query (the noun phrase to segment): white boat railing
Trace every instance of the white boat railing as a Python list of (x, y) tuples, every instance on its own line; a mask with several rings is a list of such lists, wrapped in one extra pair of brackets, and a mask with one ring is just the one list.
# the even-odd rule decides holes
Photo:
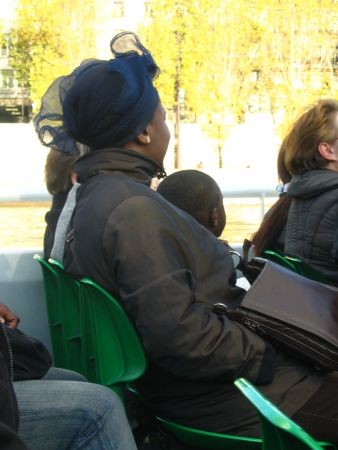
[(229, 189), (222, 189), (223, 198), (241, 198), (245, 199), (250, 198), (255, 198), (259, 200), (260, 206), (260, 219), (262, 220), (266, 211), (265, 204), (265, 199), (270, 198), (278, 197), (278, 193), (276, 189), (266, 188), (258, 188), (236, 189)]
[(20, 202), (24, 203), (35, 202), (37, 203), (42, 202), (50, 202), (52, 197), (48, 192), (36, 193), (32, 192), (34, 193), (17, 193), (1, 194), (0, 192), (0, 205), (1, 207), (1, 203), (16, 202), (20, 203)]
[[(251, 198), (258, 199), (260, 204), (260, 218), (262, 219), (265, 213), (265, 202), (266, 198), (271, 198), (279, 196), (276, 189), (261, 187), (263, 188), (248, 188), (244, 189), (230, 188), (221, 188), (222, 194), (225, 199), (237, 198), (241, 198), (246, 199)], [(2, 203), (15, 202), (20, 203), (24, 203), (35, 202), (33, 203), (46, 202), (51, 201), (51, 195), (47, 192), (14, 193), (4, 194), (0, 193), (0, 208)]]

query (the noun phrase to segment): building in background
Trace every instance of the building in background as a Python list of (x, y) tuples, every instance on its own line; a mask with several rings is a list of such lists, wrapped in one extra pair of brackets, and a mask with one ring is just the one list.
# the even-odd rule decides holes
[(17, 0), (1, 0), (0, 17), (0, 24), (2, 25), (2, 29), (5, 33), (2, 39), (0, 38), (0, 123), (6, 122), (8, 123), (19, 122), (21, 123), (30, 121), (32, 108), (28, 89), (21, 86), (19, 82), (16, 80), (14, 70), (10, 65), (9, 56), (9, 39), (6, 30), (9, 30), (13, 20)]
[(15, 71), (11, 68), (9, 60), (9, 43), (8, 36), (5, 35), (0, 50), (0, 122), (14, 123), (17, 122), (29, 122), (31, 117), (32, 107), (29, 94), (29, 90), (21, 85), (15, 77)]
[[(109, 46), (110, 41), (114, 35), (123, 30), (137, 31), (138, 26), (146, 15), (150, 13), (150, 6), (151, 0), (95, 0), (95, 33), (97, 53), (96, 57), (101, 58), (109, 58), (111, 54)], [(0, 122), (10, 123), (17, 122), (29, 122), (32, 115), (32, 103), (30, 98), (29, 89), (21, 85), (15, 77), (15, 72), (10, 65), (10, 48), (8, 36), (5, 34), (3, 41), (0, 41)], [(5, 32), (10, 29), (15, 13), (16, 0), (2, 0), (0, 15), (0, 22), (3, 24)]]

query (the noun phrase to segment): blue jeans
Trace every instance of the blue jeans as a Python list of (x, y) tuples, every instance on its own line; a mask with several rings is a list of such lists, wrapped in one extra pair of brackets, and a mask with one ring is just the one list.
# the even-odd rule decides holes
[(83, 381), (83, 377), (73, 372), (52, 368), (45, 378), (40, 380), (14, 382), (20, 415), (19, 434), (30, 450), (132, 450), (137, 450), (123, 406), (118, 396), (108, 388)]
[(88, 381), (84, 376), (77, 372), (70, 370), (61, 368), (51, 367), (46, 374), (42, 379), (45, 380), (53, 380), (82, 381), (86, 382)]

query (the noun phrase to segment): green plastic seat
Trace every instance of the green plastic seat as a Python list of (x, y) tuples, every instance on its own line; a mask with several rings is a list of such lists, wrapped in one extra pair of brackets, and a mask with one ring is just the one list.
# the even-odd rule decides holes
[(278, 252), (268, 249), (263, 251), (263, 257), (290, 270), (294, 272), (298, 272), (294, 263), (292, 260), (286, 258), (285, 256)]
[(66, 364), (62, 367), (82, 373), (85, 377), (86, 375), (83, 365), (82, 358), (82, 333), (80, 317), (81, 290), (79, 281), (64, 271), (63, 265), (59, 262), (50, 258), (48, 261), (50, 265), (57, 274), (58, 282), (58, 293), (59, 301), (62, 306), (63, 316), (64, 337), (66, 349)]
[(116, 385), (128, 383), (140, 377), (145, 371), (147, 362), (142, 345), (134, 327), (123, 309), (111, 294), (90, 279), (84, 278), (80, 280), (82, 299), (82, 311), (81, 320), (83, 332), (83, 355), (87, 375), (89, 380), (117, 390)]
[(298, 258), (289, 256), (285, 256), (285, 258), (293, 264), (297, 272), (298, 273), (303, 276), (312, 280), (320, 282), (320, 283), (329, 284), (329, 283), (326, 277), (320, 272), (310, 266)]
[(300, 259), (296, 257), (289, 256), (285, 256), (278, 252), (268, 249), (263, 251), (263, 255), (265, 258), (285, 267), (303, 276), (312, 280), (320, 282), (325, 284), (329, 284), (328, 281), (324, 275), (304, 262)]
[[(164, 432), (174, 437), (179, 441), (186, 444), (190, 447), (207, 450), (261, 450), (262, 446), (262, 439), (258, 438), (254, 438), (242, 437), (235, 435), (211, 432), (179, 424), (170, 420), (157, 416), (156, 419)], [(129, 384), (128, 387), (129, 392), (133, 394), (136, 399), (146, 410), (147, 416), (151, 415), (155, 417), (155, 413), (153, 412), (151, 407), (143, 396), (134, 386)]]
[(253, 385), (241, 377), (234, 382), (236, 386), (255, 407), (260, 417), (262, 437), (263, 441), (262, 450), (322, 450), (323, 447), (335, 449), (334, 445), (327, 443), (321, 443), (316, 441), (307, 433), (261, 394)]
[(48, 262), (38, 255), (34, 255), (34, 259), (40, 263), (43, 271), (44, 285), (48, 316), (50, 330), (53, 350), (54, 364), (58, 367), (74, 370), (85, 375), (82, 370), (80, 313), (79, 308), (80, 289), (78, 281), (66, 273), (63, 269), (62, 264), (51, 259)]
[(78, 280), (66, 272), (60, 262), (50, 259), (48, 262), (36, 254), (35, 258), (43, 268), (44, 282), (55, 363), (59, 367), (70, 369), (83, 374), (90, 381), (110, 387), (121, 394), (121, 390), (118, 385), (133, 381), (142, 375), (146, 367), (146, 357), (138, 336), (132, 324), (121, 306), (109, 293), (93, 281), (87, 278)]
[(177, 423), (158, 417), (159, 421), (165, 429), (175, 436), (178, 440), (193, 447), (208, 450), (210, 449), (215, 450), (261, 450), (262, 446), (262, 440), (258, 438), (251, 438), (225, 434), (210, 432), (177, 424)]
[(52, 345), (54, 364), (58, 367), (67, 368), (67, 357), (65, 332), (63, 308), (62, 304), (59, 300), (59, 291), (58, 274), (56, 270), (45, 260), (38, 254), (34, 255), (34, 260), (38, 262), (42, 269), (44, 283), (44, 287), (50, 333)]

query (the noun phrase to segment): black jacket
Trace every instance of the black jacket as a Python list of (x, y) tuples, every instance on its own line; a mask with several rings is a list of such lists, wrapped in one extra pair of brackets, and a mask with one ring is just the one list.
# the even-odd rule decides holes
[(0, 450), (26, 450), (26, 447), (16, 433), (18, 428), (19, 414), (15, 395), (12, 384), (13, 370), (11, 359), (11, 355), (5, 333), (5, 327), (0, 325)]
[(295, 412), (321, 383), (320, 377), (311, 374), (312, 369), (294, 364), (280, 355), (276, 371), (274, 350), (262, 339), (244, 327), (212, 312), (212, 305), (220, 300), (237, 305), (245, 293), (235, 285), (236, 277), (232, 259), (225, 246), (190, 216), (174, 206), (149, 188), (150, 180), (161, 168), (143, 155), (124, 149), (108, 149), (89, 153), (78, 161), (75, 168), (81, 185), (66, 247), (64, 264), (67, 270), (77, 277), (89, 276), (106, 288), (120, 300), (139, 332), (150, 361), (148, 371), (139, 383), (143, 393), (161, 413), (187, 424), (220, 431), (234, 430), (240, 424), (245, 429), (245, 420), (257, 423), (256, 415), (233, 386), (233, 380), (242, 375), (257, 384), (268, 384), (266, 391), (290, 413)]
[(331, 170), (313, 170), (293, 178), (288, 188), (288, 194), (293, 200), (289, 211), (286, 229), (285, 246), (285, 254), (298, 257), (323, 274), (333, 284), (338, 286), (338, 266), (337, 262), (338, 256), (337, 248), (338, 226), (338, 173)]

